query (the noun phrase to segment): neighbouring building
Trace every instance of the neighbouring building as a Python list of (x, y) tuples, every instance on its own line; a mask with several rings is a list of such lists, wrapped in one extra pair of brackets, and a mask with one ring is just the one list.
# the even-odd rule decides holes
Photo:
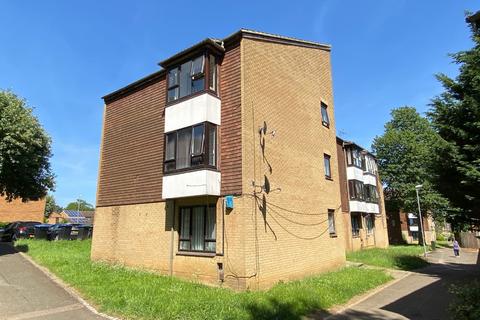
[[(420, 225), (418, 215), (415, 213), (408, 213), (401, 210), (395, 209), (387, 209), (387, 222), (389, 239), (390, 243), (395, 243), (397, 244), (406, 243), (410, 244), (419, 242)], [(434, 220), (431, 215), (426, 216), (428, 217), (422, 216), (423, 225), (426, 243), (429, 244), (433, 241), (436, 241), (436, 233)]]
[(384, 248), (389, 245), (383, 189), (378, 173), (376, 158), (370, 153), (363, 148), (352, 142), (346, 141), (337, 137), (337, 150), (340, 181), (341, 207), (343, 224), (345, 224), (345, 244), (347, 251), (354, 251), (371, 247), (377, 247)]
[(68, 210), (64, 210), (60, 212), (55, 212), (50, 215), (48, 219), (48, 223), (53, 224), (63, 223), (82, 224), (93, 224), (94, 211), (86, 211)]
[[(104, 97), (105, 102), (94, 231), (92, 243), (92, 259), (148, 268), (167, 274), (226, 286), (240, 290), (266, 288), (278, 281), (295, 279), (344, 266), (351, 226), (343, 221), (354, 213), (342, 211), (341, 190), (335, 126), (330, 55), (330, 46), (319, 43), (248, 30), (241, 30), (223, 39), (207, 39), (160, 62), (162, 69)], [(369, 212), (370, 203), (354, 212), (374, 213), (375, 227), (384, 226), (380, 209)], [(380, 233), (375, 238), (378, 246), (385, 246), (387, 241)]]
[(20, 199), (15, 199), (11, 201), (7, 201), (4, 197), (0, 197), (0, 222), (26, 221), (30, 221), (43, 222), (46, 200), (42, 199), (34, 201), (30, 201), (24, 202)]

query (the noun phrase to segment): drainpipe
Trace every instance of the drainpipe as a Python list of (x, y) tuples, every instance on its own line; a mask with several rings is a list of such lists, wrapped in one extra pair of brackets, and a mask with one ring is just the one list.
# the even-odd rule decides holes
[(170, 211), (172, 216), (171, 227), (170, 248), (170, 252), (169, 271), (169, 275), (173, 277), (173, 269), (174, 249), (174, 233), (175, 213), (175, 202), (174, 200), (170, 200), (167, 205), (167, 210), (169, 210)]

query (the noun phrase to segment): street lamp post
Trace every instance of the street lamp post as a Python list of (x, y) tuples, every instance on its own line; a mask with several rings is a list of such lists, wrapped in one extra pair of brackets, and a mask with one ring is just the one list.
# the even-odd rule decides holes
[(424, 186), (422, 185), (419, 185), (415, 186), (416, 193), (418, 206), (420, 225), (420, 231), (422, 236), (422, 240), (424, 252), (424, 257), (428, 256), (427, 255), (425, 241), (425, 236), (424, 232), (422, 215), (421, 211), (419, 195), (419, 190)]

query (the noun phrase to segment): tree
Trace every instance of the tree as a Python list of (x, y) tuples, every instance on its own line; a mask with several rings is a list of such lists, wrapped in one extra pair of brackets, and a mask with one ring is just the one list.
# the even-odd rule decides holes
[(37, 200), (45, 196), (48, 190), (54, 190), (54, 178), (49, 161), (52, 155), (50, 138), (34, 115), (24, 99), (19, 98), (13, 92), (0, 90), (0, 194), (10, 200), (14, 198), (22, 198), (22, 200)]
[(81, 211), (93, 211), (95, 210), (93, 205), (81, 199), (77, 199), (77, 200), (78, 201), (69, 203), (65, 209), (68, 210), (77, 210), (77, 209)]
[(52, 213), (57, 212), (61, 212), (62, 210), (62, 208), (56, 204), (56, 203), (55, 199), (53, 195), (47, 195), (46, 198), (46, 203), (44, 215), (47, 219)]
[(437, 189), (456, 207), (461, 210), (452, 212), (448, 219), (459, 229), (464, 225), (479, 224), (480, 206), (480, 31), (472, 24), (471, 28), (474, 45), (472, 49), (451, 54), (454, 62), (460, 66), (458, 75), (454, 80), (442, 73), (435, 75), (444, 88), (444, 92), (432, 99), (430, 111), (428, 115), (434, 127), (446, 143), (437, 149), (438, 158), (436, 163), (438, 178), (435, 182)]
[(420, 193), (423, 212), (430, 212), (436, 215), (442, 215), (448, 207), (448, 201), (435, 190), (432, 180), (435, 175), (432, 164), (432, 157), (436, 146), (444, 143), (431, 126), (428, 120), (420, 115), (414, 107), (403, 107), (391, 110), (392, 119), (385, 124), (385, 131), (383, 135), (375, 138), (372, 146), (373, 152), (377, 155), (380, 176), (385, 189), (385, 195), (389, 208), (400, 209), (409, 212), (418, 212), (415, 186), (420, 184), (424, 185)]

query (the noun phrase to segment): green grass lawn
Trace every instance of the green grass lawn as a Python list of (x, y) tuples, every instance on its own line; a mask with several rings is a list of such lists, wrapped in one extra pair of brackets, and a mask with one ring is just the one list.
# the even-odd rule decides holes
[(278, 284), (268, 291), (246, 292), (234, 292), (227, 289), (215, 288), (166, 276), (115, 266), (91, 262), (89, 258), (91, 241), (63, 241), (51, 242), (31, 240), (21, 240), (16, 243), (18, 249), (26, 252), (37, 262), (77, 289), (83, 296), (103, 312), (131, 319), (297, 319), (318, 309), (326, 309), (334, 305), (347, 302), (351, 298), (392, 279), (383, 271), (352, 267), (347, 268), (298, 281)]
[(377, 266), (386, 268), (406, 270), (411, 270), (423, 267), (429, 264), (421, 256), (423, 253), (423, 247), (416, 245), (392, 245), (385, 249), (381, 249), (377, 248), (369, 249), (353, 252), (347, 254), (347, 260), (356, 262), (360, 262), (369, 265)]

